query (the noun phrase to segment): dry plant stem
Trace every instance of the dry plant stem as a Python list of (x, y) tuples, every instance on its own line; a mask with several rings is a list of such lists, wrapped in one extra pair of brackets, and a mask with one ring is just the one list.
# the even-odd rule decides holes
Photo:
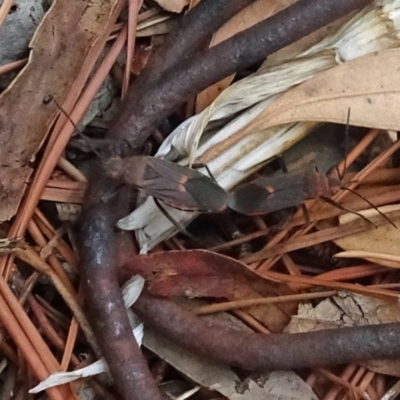
[(358, 361), (381, 358), (395, 358), (400, 356), (400, 343), (398, 339), (400, 332), (400, 323), (336, 329), (315, 332), (294, 334), (272, 334), (266, 335), (255, 333), (242, 332), (225, 328), (217, 327), (185, 310), (170, 300), (157, 298), (143, 293), (133, 307), (136, 312), (147, 326), (153, 326), (157, 333), (195, 353), (205, 356), (209, 358), (251, 371), (266, 370), (283, 370), (308, 367), (317, 367), (332, 364), (341, 364), (357, 360)]
[(124, 74), (123, 84), (121, 89), (122, 99), (124, 97), (128, 89), (130, 82), (131, 70), (133, 59), (135, 47), (136, 37), (137, 21), (138, 13), (140, 9), (142, 2), (141, 0), (128, 0), (128, 18), (127, 39), (126, 62)]
[[(65, 342), (56, 331), (48, 319), (41, 306), (32, 295), (29, 295), (27, 300), (31, 309), (35, 316), (38, 321), (41, 328), (49, 339), (52, 344), (59, 350), (63, 351), (65, 347)], [(79, 359), (74, 355), (72, 353), (72, 361), (75, 366), (79, 363)]]
[[(182, 57), (187, 57), (189, 50), (183, 52), (166, 50), (171, 64), (168, 69), (164, 69), (168, 63), (165, 59), (163, 69), (154, 60), (154, 67), (149, 67), (150, 71), (159, 76), (155, 81), (150, 80), (145, 72), (135, 83), (129, 91), (119, 118), (108, 133), (108, 138), (117, 139), (115, 144), (109, 149), (112, 155), (133, 151), (130, 147), (141, 146), (151, 132), (151, 128), (162, 120), (178, 105), (208, 86), (237, 71), (261, 61), (268, 55), (355, 9), (370, 3), (366, 0), (300, 0), (294, 5), (262, 23), (209, 50), (202, 52), (182, 63)], [(117, 208), (116, 184), (101, 175), (102, 170), (97, 168), (90, 180), (84, 203), (84, 219), (81, 226), (81, 270), (90, 312), (93, 316), (94, 327), (98, 337), (100, 346), (109, 366), (119, 390), (124, 399), (136, 398), (157, 400), (161, 398), (154, 384), (132, 334), (118, 285), (115, 268), (115, 254), (113, 225), (117, 221), (113, 211)], [(218, 24), (212, 21), (224, 22), (218, 15), (225, 12), (221, 7), (227, 5), (227, 1), (214, 2), (210, 0), (199, 3), (219, 5), (213, 18), (202, 14), (209, 10), (196, 7), (189, 13), (194, 23), (199, 17), (207, 28), (208, 21), (215, 30)], [(175, 40), (182, 40), (186, 36), (178, 33)], [(186, 47), (184, 42), (175, 48), (180, 49)], [(189, 34), (188, 39), (193, 43), (197, 43)], [(211, 33), (212, 29), (205, 29), (204, 32)]]
[(17, 69), (22, 67), (27, 63), (28, 59), (26, 58), (27, 59), (22, 59), (17, 61), (11, 62), (7, 64), (0, 67), (0, 76)]
[(6, 0), (4, 1), (3, 1), (1, 6), (0, 9), (0, 27), (2, 26), (6, 18), (9, 13), (11, 8), (14, 3), (14, 0)]
[[(340, 378), (349, 381), (357, 368), (357, 365), (352, 364), (348, 364), (350, 365), (347, 365), (343, 372), (341, 373)], [(341, 388), (337, 387), (333, 387), (326, 395), (323, 400), (332, 400), (336, 399), (341, 390)]]
[(304, 276), (291, 276), (286, 274), (270, 271), (268, 271), (263, 274), (268, 279), (277, 282), (285, 282), (294, 290), (305, 290), (311, 287), (320, 286), (340, 290), (345, 290), (370, 296), (386, 299), (398, 299), (397, 293), (388, 290), (378, 289), (374, 287), (335, 281), (329, 280), (330, 281), (317, 278)]
[(194, 313), (198, 315), (204, 315), (213, 313), (226, 311), (258, 305), (274, 304), (278, 303), (294, 301), (303, 301), (313, 299), (324, 298), (336, 295), (338, 293), (335, 291), (327, 291), (321, 292), (300, 294), (292, 295), (280, 296), (265, 298), (259, 298), (233, 301), (213, 304), (199, 307), (194, 310)]
[[(281, 243), (261, 251), (251, 254), (240, 261), (247, 263), (249, 263), (266, 259), (272, 257), (279, 256), (297, 250), (333, 240), (355, 234), (356, 233), (365, 231), (366, 222), (362, 220), (357, 220), (342, 226), (337, 226), (301, 236), (300, 235), (290, 241)], [(352, 258), (362, 258), (361, 256)], [(378, 225), (381, 224), (379, 220)]]
[[(355, 392), (357, 391), (357, 388), (353, 387), (350, 383), (343, 379), (339, 377), (338, 377), (328, 370), (321, 368), (320, 368), (316, 370), (319, 374), (323, 376), (329, 380), (333, 383), (340, 387), (342, 387), (350, 392), (352, 391)], [(360, 391), (357, 396), (361, 397), (362, 393)]]
[(348, 267), (325, 272), (317, 276), (318, 279), (329, 280), (344, 281), (363, 278), (374, 275), (378, 273), (383, 273), (388, 271), (388, 268), (373, 264), (364, 264), (366, 265)]
[[(25, 314), (14, 313), (20, 311), (12, 304), (17, 301), (6, 292), (12, 293), (5, 281), (0, 278), (0, 291), (7, 302), (4, 302), (0, 308), (0, 312), (5, 328), (12, 337), (19, 350), (23, 355), (36, 377), (40, 380), (46, 379), (49, 374), (58, 370), (57, 362), (53, 355), (49, 350), (44, 341), (34, 328), (31, 322)], [(68, 387), (64, 386), (51, 389), (47, 392), (51, 400), (64, 400), (68, 398), (74, 399), (74, 396)], [(33, 346), (32, 341), (37, 345)]]
[(74, 289), (71, 285), (69, 281), (67, 281), (69, 285), (67, 287), (58, 276), (54, 272), (49, 265), (40, 258), (34, 250), (29, 247), (23, 248), (15, 248), (15, 256), (38, 270), (40, 272), (46, 275), (51, 281), (56, 289), (70, 309), (79, 323), (86, 337), (94, 352), (99, 356), (101, 354), (99, 350), (93, 333), (85, 315), (76, 299), (77, 295)]
[(400, 256), (384, 253), (373, 252), (363, 251), (345, 251), (338, 253), (333, 257), (340, 258), (366, 258), (376, 260), (382, 260), (394, 262), (398, 264), (399, 265), (395, 267), (393, 264), (392, 268), (400, 268)]

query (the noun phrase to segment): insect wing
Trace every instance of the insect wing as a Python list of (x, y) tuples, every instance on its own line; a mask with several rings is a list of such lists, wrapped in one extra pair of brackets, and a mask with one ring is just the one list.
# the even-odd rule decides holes
[(301, 175), (294, 175), (287, 173), (278, 173), (271, 177), (263, 177), (242, 185), (237, 188), (231, 193), (230, 208), (240, 213), (247, 215), (258, 215), (265, 214), (291, 207), (300, 205), (305, 200), (309, 197), (308, 193)]
[(140, 187), (145, 192), (163, 201), (167, 204), (175, 208), (186, 210), (208, 211), (217, 212), (226, 209), (228, 201), (228, 194), (216, 182), (197, 171), (164, 160), (148, 157), (147, 164)]

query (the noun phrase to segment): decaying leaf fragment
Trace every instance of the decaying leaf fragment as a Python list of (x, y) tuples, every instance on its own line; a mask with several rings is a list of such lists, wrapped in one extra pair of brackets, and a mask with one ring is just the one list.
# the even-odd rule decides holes
[[(400, 229), (397, 229), (386, 221), (385, 223), (378, 226), (374, 229), (366, 230), (352, 235), (348, 235), (341, 238), (336, 239), (335, 242), (338, 246), (347, 251), (359, 251), (376, 252), (399, 256), (400, 254), (398, 243), (400, 239)], [(399, 210), (399, 205), (391, 205), (383, 207), (379, 207), (380, 211), (384, 213), (398, 226), (400, 225), (400, 218), (396, 218), (388, 213), (391, 211)], [(393, 262), (381, 259), (373, 259), (370, 261), (384, 266), (398, 268), (398, 264)], [(339, 223), (344, 224), (358, 217), (346, 214), (339, 218)], [(369, 212), (362, 211), (362, 214), (370, 218), (377, 215), (377, 211), (372, 209), (367, 211)]]
[[(132, 257), (122, 268), (122, 274), (125, 279), (134, 274), (140, 274), (149, 282), (149, 290), (154, 294), (160, 296), (185, 296), (190, 298), (203, 297), (209, 297), (226, 298), (230, 300), (238, 300), (277, 295), (279, 286), (280, 290), (279, 295), (283, 292), (289, 293), (285, 287), (273, 284), (259, 276), (242, 263), (232, 258), (206, 250), (192, 250), (188, 251), (170, 251)], [(288, 322), (287, 316), (295, 309), (296, 304), (286, 304), (259, 306), (254, 306), (247, 308), (248, 312), (264, 323), (272, 331), (280, 331)]]
[[(0, 95), (0, 221), (8, 220), (15, 214), (32, 171), (31, 164), (45, 137), (48, 129), (59, 111), (54, 102), (47, 103), (43, 100), (50, 95), (62, 103), (76, 80), (85, 62), (100, 51), (118, 15), (123, 2), (119, 0), (113, 0), (105, 2), (97, 0), (89, 3), (80, 0), (64, 1), (59, 0), (54, 2), (51, 8), (38, 27), (30, 46), (32, 50), (29, 62), (13, 83)], [(86, 80), (86, 75), (79, 78)]]

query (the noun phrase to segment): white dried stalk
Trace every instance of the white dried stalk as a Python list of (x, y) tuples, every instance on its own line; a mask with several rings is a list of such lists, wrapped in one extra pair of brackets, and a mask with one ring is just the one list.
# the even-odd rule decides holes
[[(206, 163), (221, 186), (228, 189), (236, 185), (268, 160), (281, 153), (302, 138), (314, 127), (316, 123), (298, 123), (265, 130), (253, 132), (217, 154), (209, 155), (213, 150), (223, 148), (225, 140), (232, 140), (239, 131), (253, 120), (271, 104), (277, 95), (309, 79), (316, 74), (339, 64), (372, 52), (399, 46), (400, 0), (377, 0), (355, 16), (345, 24), (333, 35), (323, 40), (294, 59), (273, 66), (263, 65), (258, 72), (230, 86), (208, 107), (204, 111), (181, 124), (164, 142), (156, 156), (165, 157), (174, 154), (189, 156), (180, 163), (187, 166), (194, 160)], [(143, 252), (176, 233), (176, 229), (156, 208), (149, 198), (145, 203), (132, 213), (118, 222), (120, 229), (137, 230), (137, 237)], [(209, 122), (236, 115), (235, 118), (212, 136), (199, 145), (200, 139)], [(188, 224), (197, 214), (172, 210), (173, 217), (182, 224)]]

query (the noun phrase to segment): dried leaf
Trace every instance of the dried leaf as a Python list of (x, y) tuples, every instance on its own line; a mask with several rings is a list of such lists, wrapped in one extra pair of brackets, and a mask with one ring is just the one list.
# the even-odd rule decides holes
[(187, 5), (189, 4), (189, 0), (155, 0), (161, 7), (168, 11), (178, 13), (182, 12), (183, 8)]
[[(149, 282), (150, 290), (153, 294), (164, 296), (209, 297), (226, 298), (230, 300), (237, 300), (254, 298), (280, 294), (284, 292), (289, 293), (285, 287), (268, 281), (251, 270), (244, 264), (232, 258), (205, 250), (192, 250), (188, 251), (177, 251), (161, 252), (148, 255), (136, 256), (123, 266), (122, 275), (126, 278), (134, 274), (140, 274)], [(276, 331), (282, 330), (288, 321), (286, 313), (292, 312), (296, 304), (281, 304), (277, 306), (256, 306), (248, 308), (248, 312), (267, 325), (271, 330)]]
[[(384, 253), (392, 255), (400, 255), (399, 247), (398, 244), (400, 240), (400, 229), (397, 229), (387, 221), (384, 224), (380, 225), (375, 229), (371, 229), (337, 239), (334, 241), (338, 246), (347, 251), (363, 251)], [(398, 263), (394, 263), (390, 261), (379, 259), (372, 259), (371, 262), (390, 267), (398, 268)], [(392, 205), (394, 206), (379, 207), (379, 210), (386, 214), (390, 211), (399, 210), (400, 206), (398, 205)], [(342, 225), (358, 217), (353, 215), (342, 215), (339, 220)], [(368, 218), (378, 214), (376, 210), (370, 209), (368, 215), (365, 211), (361, 213)], [(398, 226), (400, 225), (400, 217), (392, 221)]]
[(400, 130), (400, 117), (397, 106), (400, 98), (400, 71), (398, 67), (398, 61), (400, 54), (400, 48), (394, 48), (367, 55), (339, 65), (319, 74), (300, 85), (286, 92), (274, 102), (255, 120), (251, 124), (251, 128), (263, 129), (274, 126), (299, 121), (317, 121), (341, 123), (346, 123), (348, 109), (350, 109), (350, 124), (358, 126), (379, 128), (389, 130)]
[(31, 43), (32, 52), (28, 64), (17, 78), (0, 97), (0, 157), (1, 161), (0, 178), (1, 205), (0, 214), (0, 221), (8, 220), (15, 214), (32, 171), (30, 166), (45, 137), (47, 131), (59, 111), (53, 101), (44, 105), (45, 96), (51, 95), (62, 103), (86, 61), (91, 56), (98, 53), (102, 43), (106, 40), (119, 12), (122, 1), (114, 0), (107, 2), (93, 1), (88, 8), (86, 2), (74, 1), (56, 1), (41, 23)]
[[(346, 292), (343, 291), (331, 299), (326, 299), (313, 308), (311, 304), (301, 304), (297, 315), (292, 318), (285, 331), (292, 333), (306, 332), (327, 329), (331, 329), (346, 326), (355, 326), (381, 324), (400, 322), (400, 307), (397, 301), (390, 301), (368, 297), (361, 294)], [(400, 362), (397, 360), (392, 361), (384, 360), (374, 360), (363, 364), (373, 371), (384, 374), (396, 376), (400, 376)]]
[[(294, 3), (296, 0), (256, 0), (238, 13), (220, 28), (213, 36), (210, 43), (210, 47), (214, 46), (219, 43), (252, 26), (267, 18)], [(235, 76), (232, 75), (214, 84), (198, 94), (196, 100), (196, 113), (203, 111), (206, 107), (212, 103), (223, 90), (229, 86)]]

